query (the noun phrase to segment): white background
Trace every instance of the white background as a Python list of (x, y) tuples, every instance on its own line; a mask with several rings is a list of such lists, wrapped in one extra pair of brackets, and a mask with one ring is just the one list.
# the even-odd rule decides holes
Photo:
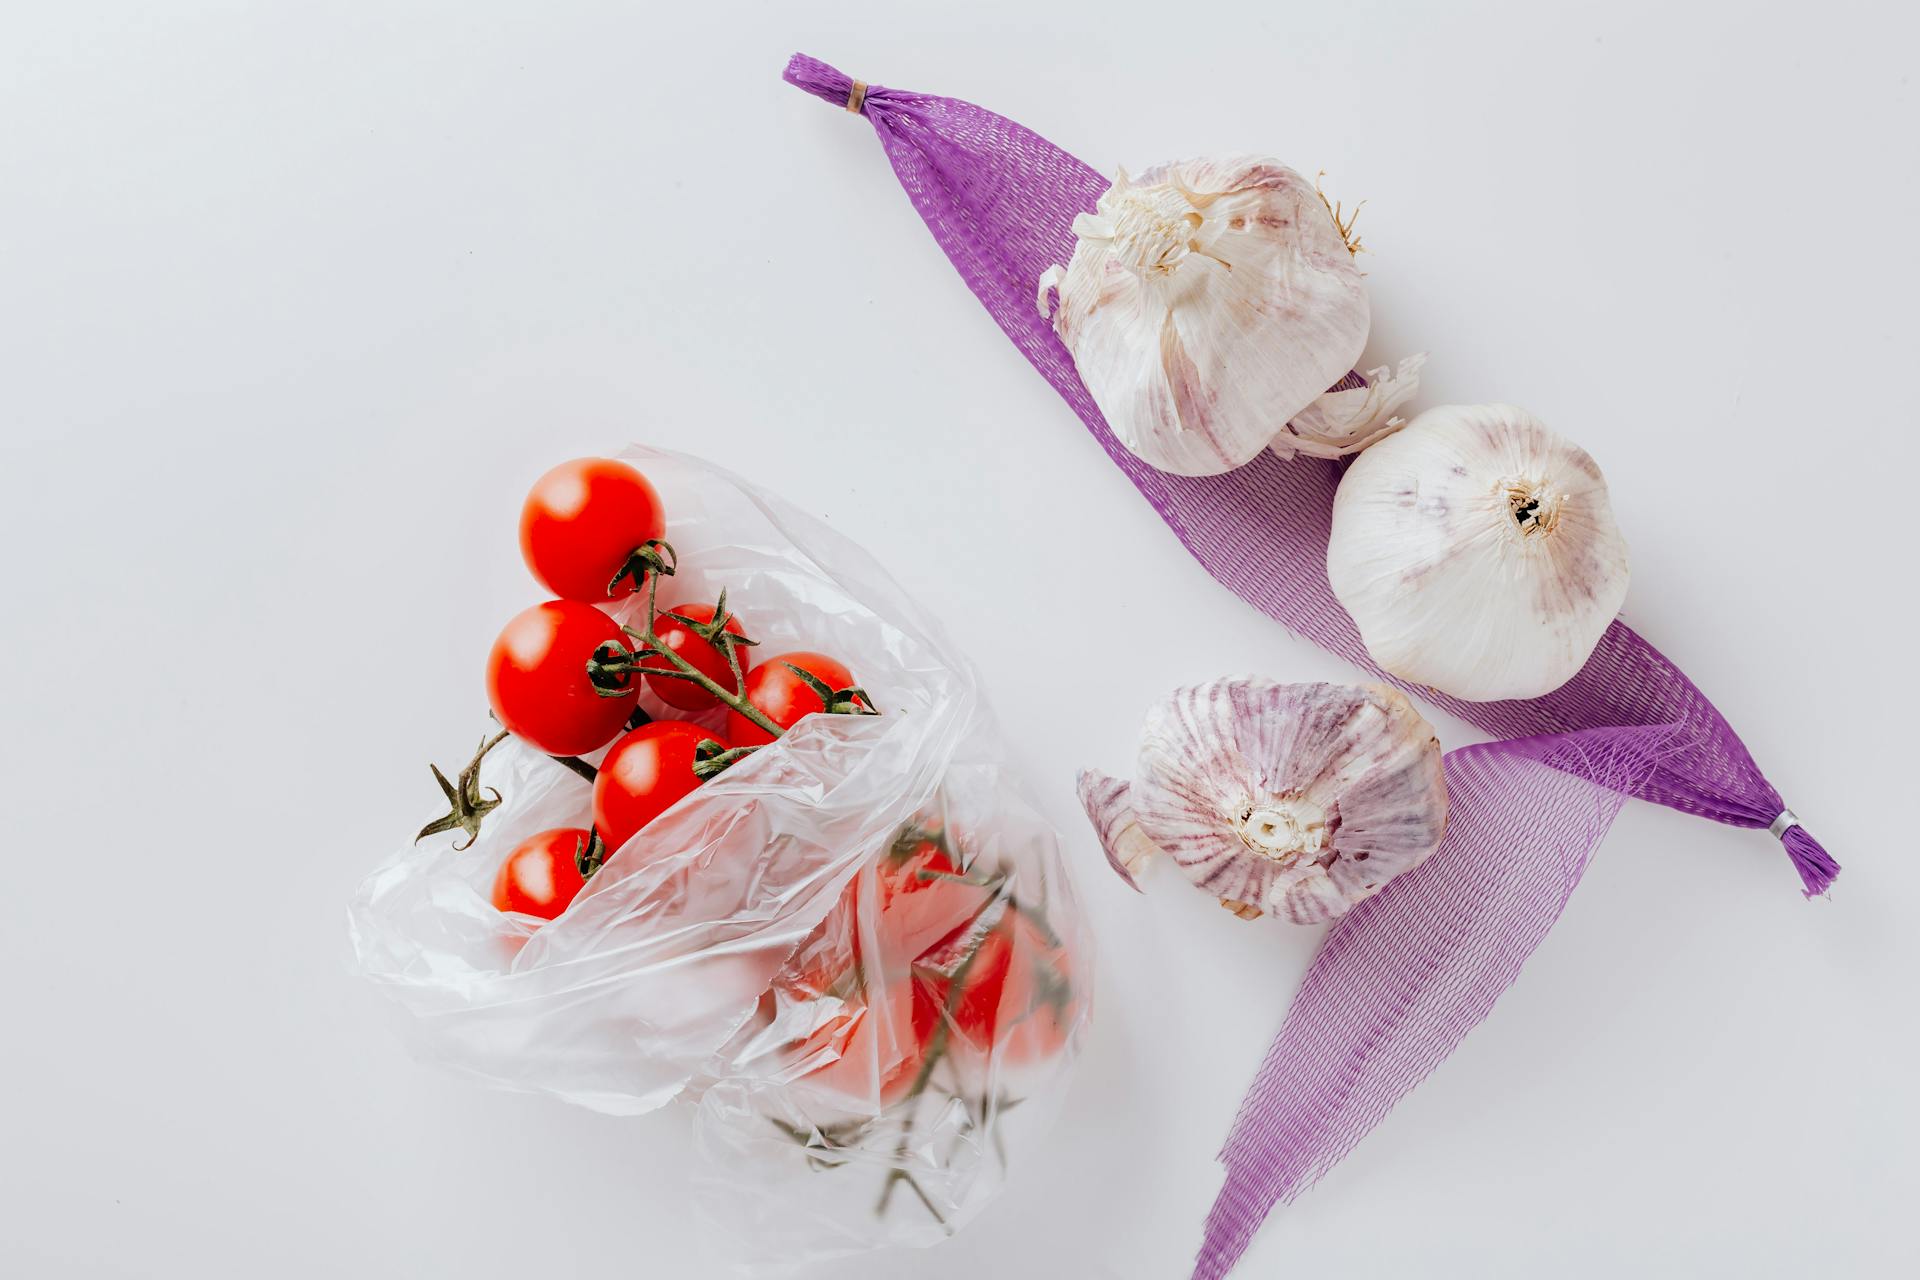
[(1037, 796), (1063, 829), (1101, 943), (1099, 1016), (1059, 1124), (966, 1234), (930, 1254), (842, 1261), (821, 1276), (1181, 1277), (1220, 1176), (1211, 1156), (1318, 940), (1316, 931), (1238, 922), (1167, 874), (1137, 898), (1106, 873), (1070, 792), (1077, 765), (1124, 768), (1146, 703), (1177, 683), (1245, 669), (1298, 680), (1350, 674), (1208, 580), (970, 297), (898, 189), (868, 126), (780, 84), (785, 56), (804, 48), (872, 80), (979, 100), (1103, 168), (1219, 149), (1268, 149), (1365, 207), (1377, 359), (1430, 350), (1422, 404), (1505, 398), (1531, 407), (1601, 459), (1636, 556), (1629, 618), (1702, 681), (1846, 872), (1830, 900), (1808, 903), (1767, 837), (1631, 805), (1557, 928), (1485, 1025), (1320, 1187), (1266, 1225), (1245, 1276), (1887, 1275), (1914, 1265), (1915, 1166), (1914, 575), (1915, 29), (1911, 6), (1104, 4), (1073, 14), (1033, 3), (722, 8), (628, 4), (203, 4), (7, 4), (0, 16), (0, 615), (5, 862), (0, 887), (0, 1272), (20, 1276), (210, 1275), (703, 1276), (713, 1273), (687, 1212), (688, 1132), (677, 1112), (624, 1122), (471, 1084), (411, 1062), (346, 955), (343, 907), (357, 880), (435, 807), (426, 761), (457, 762), (484, 724), (479, 659), (500, 621), (534, 597), (513, 542), (517, 500), (550, 462), (639, 439), (703, 453), (815, 511), (876, 552), (974, 654)]

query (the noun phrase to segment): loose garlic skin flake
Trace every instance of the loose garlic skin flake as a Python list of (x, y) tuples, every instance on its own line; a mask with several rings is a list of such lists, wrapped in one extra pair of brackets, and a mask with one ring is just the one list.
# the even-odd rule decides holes
[(1095, 770), (1083, 770), (1078, 777), (1078, 794), (1111, 867), (1129, 887), (1139, 891), (1138, 876), (1159, 850), (1140, 828), (1130, 801), (1131, 787), (1127, 782)]
[(1359, 386), (1326, 392), (1287, 423), (1285, 429), (1270, 442), (1269, 448), (1283, 460), (1300, 454), (1332, 460), (1363, 450), (1404, 426), (1407, 421), (1395, 412), (1418, 390), (1418, 373), (1427, 358), (1424, 352), (1402, 359), (1395, 368), (1381, 367), (1366, 371)]
[(1286, 683), (1236, 677), (1177, 690), (1150, 712), (1141, 742), (1137, 780), (1130, 787), (1091, 772), (1082, 775), (1081, 796), (1112, 863), (1131, 884), (1148, 848), (1167, 854), (1187, 878), (1244, 919), (1269, 913), (1303, 925), (1338, 917), (1434, 852), (1445, 829), (1447, 799), (1438, 740), (1405, 696), (1389, 687)]
[(1131, 451), (1158, 469), (1182, 475), (1216, 475), (1248, 462), (1349, 372), (1364, 346), (1369, 326), (1369, 305), (1345, 238), (1313, 185), (1274, 159), (1240, 156), (1156, 166), (1132, 180), (1122, 171), (1092, 213), (1075, 218), (1076, 246), (1068, 266), (1050, 268), (1040, 280), (1040, 307), (1072, 354), (1079, 374), (1115, 434)]
[(1504, 405), (1445, 406), (1427, 411), (1362, 453), (1343, 476), (1334, 504), (1327, 562), (1331, 588), (1354, 621), (1374, 662), (1403, 680), (1471, 701), (1537, 697), (1560, 687), (1581, 669), (1623, 603), (1630, 578), (1626, 545), (1612, 517), (1605, 480), (1591, 456), (1520, 409)]

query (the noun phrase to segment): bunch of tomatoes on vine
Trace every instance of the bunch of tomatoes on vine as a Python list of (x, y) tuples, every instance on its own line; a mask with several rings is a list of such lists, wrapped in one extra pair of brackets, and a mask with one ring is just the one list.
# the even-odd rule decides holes
[[(639, 469), (617, 460), (589, 457), (559, 464), (536, 481), (521, 510), (518, 537), (527, 568), (553, 596), (508, 621), (487, 656), (485, 688), (499, 727), (453, 782), (433, 767), (450, 808), (418, 837), (459, 830), (470, 848), (501, 796), (478, 781), (482, 759), (509, 734), (573, 771), (592, 787), (590, 825), (543, 830), (511, 849), (498, 868), (490, 895), (495, 909), (547, 921), (559, 918), (610, 856), (667, 809), (812, 715), (879, 715), (879, 709), (843, 663), (825, 652), (793, 651), (764, 657), (723, 589), (712, 599), (675, 599), (676, 557), (660, 495)], [(782, 1004), (819, 1009), (793, 1050), (818, 1062), (817, 1082), (890, 1103), (926, 1090), (934, 1066), (967, 1046), (1029, 1057), (1059, 1052), (1073, 1013), (1064, 949), (1035, 905), (1020, 903), (1005, 875), (969, 865), (938, 818), (910, 824), (799, 950), (761, 1004), (769, 1022)], [(870, 1051), (882, 1026), (911, 1028), (909, 1048), (881, 1057)], [(670, 711), (715, 723), (724, 708), (723, 728), (648, 714), (637, 696), (642, 683)], [(638, 626), (621, 624), (611, 611), (642, 599)], [(858, 918), (865, 907), (878, 925), (863, 950)], [(597, 767), (583, 758), (606, 747)]]
[[(754, 661), (754, 644), (725, 598), (661, 606), (662, 586), (678, 569), (659, 493), (639, 470), (615, 459), (587, 458), (562, 463), (538, 479), (521, 508), (519, 536), (526, 567), (555, 597), (520, 612), (503, 627), (486, 660), (486, 692), (500, 732), (487, 740), (455, 785), (434, 769), (451, 811), (421, 831), (422, 837), (458, 827), (476, 839), (482, 817), (500, 802), (478, 786), (479, 761), (509, 733), (592, 783), (592, 826), (544, 831), (522, 843), (503, 861), (492, 894), (495, 907), (549, 920), (559, 916), (610, 854), (677, 801), (812, 714), (878, 714), (843, 663), (826, 654), (799, 650)], [(682, 719), (653, 719), (638, 703), (642, 682), (668, 707), (691, 715), (726, 708), (725, 729), (717, 732)], [(645, 598), (641, 627), (622, 625), (607, 610), (637, 592)], [(597, 769), (581, 757), (608, 747)]]

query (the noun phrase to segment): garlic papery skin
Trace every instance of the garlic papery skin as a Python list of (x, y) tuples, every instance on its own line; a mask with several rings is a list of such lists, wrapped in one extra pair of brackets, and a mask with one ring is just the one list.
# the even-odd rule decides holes
[(1312, 183), (1273, 159), (1238, 156), (1162, 164), (1131, 180), (1123, 170), (1092, 212), (1075, 218), (1076, 245), (1068, 266), (1051, 268), (1040, 280), (1040, 305), (1073, 357), (1080, 376), (1117, 438), (1141, 459), (1162, 470), (1185, 475), (1218, 475), (1250, 460), (1351, 369), (1365, 343), (1369, 324), (1368, 302), (1345, 238)]
[(1474, 702), (1535, 697), (1557, 689), (1581, 669), (1625, 599), (1629, 576), (1627, 548), (1612, 515), (1605, 481), (1592, 457), (1523, 410), (1505, 404), (1433, 408), (1359, 455), (1343, 477), (1335, 498), (1327, 560), (1331, 589), (1352, 617), (1374, 662), (1398, 678)]
[(1331, 459), (1361, 451), (1406, 424), (1396, 411), (1418, 391), (1418, 374), (1426, 359), (1425, 352), (1402, 359), (1395, 368), (1379, 367), (1357, 375), (1362, 385), (1326, 392), (1293, 418), (1269, 446), (1279, 457), (1289, 458), (1298, 454)]
[(1444, 833), (1447, 803), (1440, 748), (1433, 731), (1404, 695), (1389, 687), (1282, 683), (1256, 678), (1230, 678), (1177, 690), (1151, 710), (1143, 732), (1136, 779), (1125, 797), (1141, 837), (1174, 862), (1188, 879), (1243, 917), (1265, 913), (1305, 924), (1338, 917), (1431, 854)]
[(1140, 828), (1130, 800), (1131, 785), (1124, 780), (1093, 770), (1082, 770), (1078, 777), (1078, 795), (1113, 870), (1131, 887), (1140, 892), (1138, 876), (1160, 851)]

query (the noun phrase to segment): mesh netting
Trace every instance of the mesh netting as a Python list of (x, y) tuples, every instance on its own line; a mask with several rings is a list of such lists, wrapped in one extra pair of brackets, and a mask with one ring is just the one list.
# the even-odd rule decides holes
[[(1728, 723), (1680, 670), (1635, 632), (1616, 620), (1580, 674), (1550, 695), (1529, 700), (1476, 704), (1401, 685), (1502, 740), (1449, 752), (1445, 766), (1452, 803), (1446, 840), (1435, 855), (1335, 924), (1319, 952), (1221, 1150), (1228, 1176), (1208, 1222), (1195, 1276), (1225, 1275), (1272, 1204), (1292, 1199), (1335, 1164), (1481, 1020), (1555, 920), (1625, 796), (1640, 798), (1735, 826), (1766, 828), (1785, 807)], [(1389, 683), (1402, 684), (1375, 667), (1328, 583), (1324, 558), (1340, 464), (1262, 454), (1228, 474), (1190, 478), (1157, 471), (1131, 454), (1110, 431), (1035, 299), (1041, 273), (1072, 256), (1074, 215), (1092, 210), (1110, 183), (1095, 170), (1016, 123), (964, 101), (872, 86), (861, 104), (907, 194), (969, 287), (1209, 573), (1266, 614)], [(1782, 841), (1810, 896), (1824, 891), (1839, 869), (1811, 835), (1792, 826)], [(848, 104), (852, 79), (814, 59), (796, 55), (785, 79), (838, 107)]]

